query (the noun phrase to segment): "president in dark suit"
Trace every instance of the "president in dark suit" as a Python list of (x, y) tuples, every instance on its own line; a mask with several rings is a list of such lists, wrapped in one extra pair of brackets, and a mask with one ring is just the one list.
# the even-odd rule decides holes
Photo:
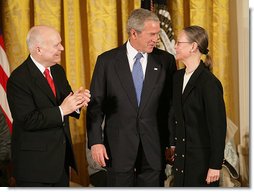
[[(76, 165), (73, 151), (68, 119), (69, 115), (78, 118), (80, 108), (88, 104), (90, 95), (88, 90), (83, 90), (82, 86), (78, 91), (73, 93), (71, 88), (66, 78), (65, 71), (59, 64), (61, 57), (61, 53), (64, 49), (61, 43), (61, 38), (58, 32), (53, 28), (46, 26), (36, 26), (31, 28), (27, 36), (27, 42), (30, 54), (24, 62), (12, 72), (7, 84), (7, 97), (13, 119), (12, 150), (12, 157), (14, 168), (14, 174), (16, 181), (18, 187), (25, 187), (56, 186), (61, 187), (69, 185), (69, 165), (76, 169)], [(48, 70), (48, 74), (44, 73)]]
[[(129, 40), (124, 45), (106, 52), (98, 56), (91, 84), (91, 99), (87, 111), (87, 121), (88, 143), (91, 148), (93, 159), (102, 166), (106, 166), (107, 172), (107, 186), (126, 187), (135, 186), (146, 187), (150, 186), (155, 187), (161, 186), (161, 171), (163, 167), (163, 157), (165, 146), (165, 140), (167, 133), (163, 131), (167, 129), (167, 118), (170, 105), (173, 72), (176, 70), (175, 60), (173, 56), (167, 52), (154, 48), (158, 41), (160, 30), (160, 22), (157, 16), (153, 13), (144, 9), (137, 9), (132, 12), (128, 20), (127, 29), (129, 36)], [(105, 118), (104, 139), (101, 127), (104, 118)], [(142, 66), (136, 71), (136, 65)]]

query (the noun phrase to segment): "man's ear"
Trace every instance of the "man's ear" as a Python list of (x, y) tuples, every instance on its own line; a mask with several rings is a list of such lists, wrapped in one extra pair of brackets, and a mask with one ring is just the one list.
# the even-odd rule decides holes
[(36, 46), (36, 48), (35, 49), (37, 54), (40, 55), (41, 55), (41, 47), (40, 46)]
[(133, 39), (136, 39), (137, 37), (137, 31), (135, 29), (131, 29), (130, 32), (131, 35)]

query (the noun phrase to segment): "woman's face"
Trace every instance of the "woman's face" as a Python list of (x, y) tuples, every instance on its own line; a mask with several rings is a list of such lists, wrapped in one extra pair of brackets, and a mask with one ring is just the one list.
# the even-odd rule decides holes
[(184, 61), (186, 59), (191, 56), (191, 51), (193, 47), (193, 45), (192, 47), (193, 42), (190, 42), (187, 37), (187, 36), (184, 31), (181, 31), (178, 36), (177, 40), (175, 44), (176, 56), (176, 60), (180, 61)]

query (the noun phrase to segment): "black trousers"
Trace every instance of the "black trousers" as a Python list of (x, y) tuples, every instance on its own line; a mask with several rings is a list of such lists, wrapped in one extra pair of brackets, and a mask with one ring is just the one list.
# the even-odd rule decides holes
[(100, 171), (95, 173), (91, 175), (90, 176), (90, 183), (95, 187), (106, 187), (107, 185), (106, 174), (106, 170), (102, 170)]
[(111, 169), (112, 168), (107, 168), (107, 186), (110, 187), (160, 187), (161, 185), (161, 180), (160, 182), (161, 176), (161, 171), (155, 170), (150, 166), (145, 156), (141, 142), (140, 143), (140, 144), (136, 161), (135, 166), (130, 170), (126, 172), (116, 172)]

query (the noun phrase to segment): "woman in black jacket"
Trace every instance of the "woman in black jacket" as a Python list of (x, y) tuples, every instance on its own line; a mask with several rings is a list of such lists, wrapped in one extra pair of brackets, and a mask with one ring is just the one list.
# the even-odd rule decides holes
[[(172, 142), (175, 146), (174, 163), (173, 167), (174, 175), (174, 186), (198, 187), (213, 186), (219, 186), (219, 178), (224, 156), (224, 152), (226, 132), (226, 115), (225, 106), (223, 98), (223, 89), (221, 83), (213, 74), (210, 70), (212, 65), (211, 57), (208, 54), (208, 36), (205, 30), (198, 26), (190, 26), (183, 29), (178, 36), (178, 39), (175, 46), (176, 52), (176, 60), (183, 62), (186, 68), (177, 71), (174, 77), (173, 98), (173, 110), (171, 118), (171, 122), (170, 130), (174, 136)], [(205, 62), (200, 59), (203, 54), (207, 56)]]

